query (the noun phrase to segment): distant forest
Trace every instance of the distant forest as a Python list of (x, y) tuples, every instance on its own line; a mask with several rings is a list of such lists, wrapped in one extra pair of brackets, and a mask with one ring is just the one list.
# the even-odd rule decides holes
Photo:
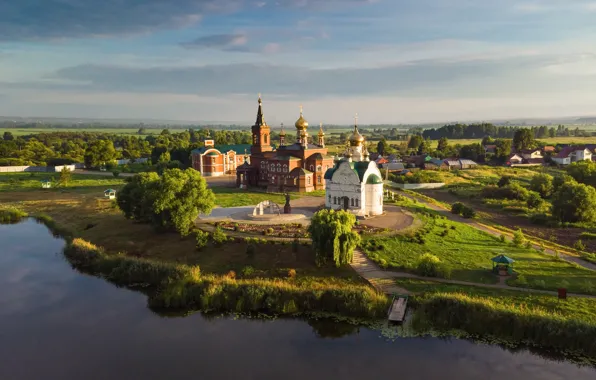
[[(489, 123), (481, 123), (479, 124), (456, 124), (446, 125), (437, 129), (428, 129), (421, 131), (421, 135), (426, 139), (437, 140), (444, 137), (451, 139), (477, 139), (486, 137), (501, 138), (513, 138), (516, 131), (524, 127), (496, 126)], [(556, 127), (538, 126), (528, 128), (533, 131), (535, 138), (544, 138), (562, 136), (569, 136), (586, 137), (593, 136), (594, 133), (582, 130), (576, 127), (572, 130), (562, 125)]]

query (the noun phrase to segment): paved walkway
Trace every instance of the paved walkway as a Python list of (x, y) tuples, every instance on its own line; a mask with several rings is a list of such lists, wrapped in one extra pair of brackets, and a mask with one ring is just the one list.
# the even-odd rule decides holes
[[(384, 271), (380, 268), (361, 251), (356, 249), (353, 254), (353, 261), (350, 265), (358, 274), (379, 290), (387, 294), (411, 294), (407, 290), (396, 285), (395, 280), (399, 278), (406, 278), (450, 284), (496, 289), (501, 289), (558, 296), (558, 292), (508, 286), (506, 283), (490, 284), (473, 283), (462, 281), (425, 277), (405, 272)], [(570, 293), (567, 296), (596, 299), (596, 296)]]
[[(454, 215), (448, 210), (435, 204), (426, 201), (408, 194), (400, 193), (403, 196), (423, 204), (427, 207), (440, 213), (444, 216), (453, 221), (467, 224), (477, 229), (485, 232), (491, 235), (499, 237), (499, 236), (504, 235), (511, 238), (512, 234), (495, 230), (473, 220), (464, 218), (458, 215)], [(576, 264), (584, 268), (596, 271), (596, 264), (591, 263), (575, 256), (571, 256), (560, 251), (559, 257), (565, 260)], [(548, 248), (546, 248), (544, 253), (555, 257), (555, 250)], [(541, 246), (537, 244), (533, 244), (533, 248), (537, 249), (541, 249)]]

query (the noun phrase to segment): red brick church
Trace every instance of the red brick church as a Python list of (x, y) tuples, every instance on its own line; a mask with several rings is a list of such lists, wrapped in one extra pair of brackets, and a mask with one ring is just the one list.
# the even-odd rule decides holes
[(261, 187), (273, 192), (308, 192), (325, 189), (325, 182), (324, 175), (327, 169), (333, 167), (334, 161), (332, 157), (327, 156), (327, 149), (324, 142), (324, 133), (321, 127), (317, 135), (317, 143), (309, 141), (308, 124), (300, 109), (300, 116), (295, 124), (296, 132), (296, 141), (288, 142), (286, 138), (291, 139), (291, 135), (287, 135), (282, 126), (279, 145), (275, 150), (271, 144), (270, 128), (265, 121), (261, 97), (259, 95), (256, 121), (252, 128), (252, 145), (250, 151), (250, 161), (246, 161), (236, 168), (237, 186), (242, 188), (255, 187)]

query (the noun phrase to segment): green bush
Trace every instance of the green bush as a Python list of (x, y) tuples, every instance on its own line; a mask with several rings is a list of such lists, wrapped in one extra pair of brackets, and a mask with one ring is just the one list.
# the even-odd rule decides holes
[(503, 187), (511, 184), (511, 176), (502, 176), (499, 180), (497, 184), (498, 187)]
[(517, 285), (526, 285), (528, 284), (527, 280), (523, 274), (519, 274), (521, 275), (518, 275), (516, 280), (515, 280)]
[(24, 218), (28, 217), (28, 214), (22, 210), (16, 207), (5, 207), (0, 210), (0, 224), (4, 223), (8, 224), (9, 223), (16, 223)]
[(121, 173), (119, 170), (115, 170), (113, 171), (112, 172), (113, 176), (116, 178), (118, 178)]
[(252, 266), (246, 266), (241, 270), (241, 274), (243, 277), (247, 277), (253, 275), (255, 270), (254, 269)]
[(512, 242), (515, 246), (520, 247), (524, 244), (525, 240), (525, 238), (522, 230), (520, 229), (519, 229), (513, 233), (513, 238)]
[(499, 238), (500, 242), (505, 243), (506, 241), (506, 236), (503, 234), (501, 234)]
[(578, 240), (573, 244), (574, 249), (581, 252), (586, 250), (586, 246), (583, 244), (582, 240)]
[(462, 211), (462, 216), (465, 218), (473, 218), (477, 215), (476, 214), (475, 210), (469, 207), (464, 207), (464, 208)]
[(426, 253), (421, 256), (418, 261), (416, 267), (416, 273), (422, 276), (431, 277), (435, 277), (450, 278), (451, 271), (447, 266), (442, 263), (438, 257), (429, 253)]
[(221, 245), (227, 241), (227, 236), (222, 230), (219, 226), (217, 226), (211, 236), (212, 242), (216, 245)]
[(196, 245), (197, 250), (200, 250), (204, 248), (207, 244), (209, 240), (209, 233), (201, 230), (197, 230), (195, 233)]
[(463, 211), (466, 206), (462, 203), (460, 202), (455, 202), (451, 207), (451, 212), (452, 214), (461, 215)]

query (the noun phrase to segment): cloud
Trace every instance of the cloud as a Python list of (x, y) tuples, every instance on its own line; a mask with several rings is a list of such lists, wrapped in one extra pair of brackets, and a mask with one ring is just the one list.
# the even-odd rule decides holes
[(200, 37), (192, 41), (180, 44), (184, 47), (189, 48), (211, 48), (232, 49), (247, 45), (248, 39), (247, 34), (218, 34), (216, 35), (212, 35)]
[[(140, 68), (98, 65), (81, 65), (59, 69), (42, 83), (1, 83), (2, 87), (20, 88), (73, 89), (91, 91), (137, 92), (142, 93), (155, 92), (223, 96), (234, 94), (248, 94), (260, 92), (298, 98), (321, 98), (327, 96), (406, 95), (411, 96), (485, 96), (521, 92), (553, 90), (557, 85), (576, 86), (579, 91), (595, 84), (596, 77), (576, 76), (570, 75), (553, 77), (553, 71), (561, 62), (560, 57), (554, 56), (537, 55), (489, 59), (452, 60), (446, 59), (431, 59), (367, 68), (315, 69), (297, 66), (248, 63), (194, 67), (160, 67)], [(568, 58), (564, 65), (572, 65), (574, 61)], [(575, 61), (586, 63), (579, 56)]]
[[(143, 34), (156, 31), (183, 28), (196, 24), (207, 14), (236, 12), (246, 8), (254, 9), (255, 3), (251, 0), (145, 0), (141, 1), (135, 0), (24, 0), (10, 1), (0, 1), (0, 42), (13, 41), (70, 39), (77, 38), (122, 36)], [(278, 0), (271, 5), (279, 9), (294, 7), (309, 9), (329, 7), (335, 7), (339, 4), (367, 4), (368, 0)], [(255, 5), (263, 7), (270, 4), (262, 2)]]

